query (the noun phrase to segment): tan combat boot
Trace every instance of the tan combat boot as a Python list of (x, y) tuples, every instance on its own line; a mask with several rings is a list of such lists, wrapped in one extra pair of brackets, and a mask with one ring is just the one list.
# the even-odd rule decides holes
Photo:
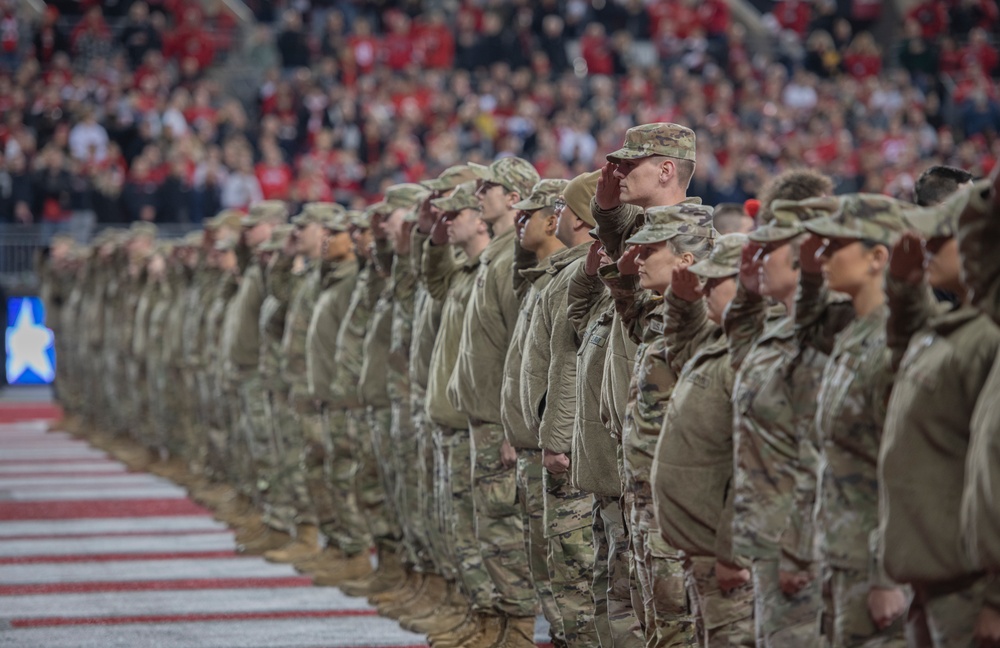
[(470, 605), (455, 582), (445, 581), (445, 599), (440, 609), (431, 614), (421, 618), (405, 617), (400, 620), (400, 626), (409, 631), (436, 636), (453, 630), (459, 626), (470, 613)]
[(313, 583), (317, 586), (339, 586), (346, 581), (362, 579), (367, 575), (372, 573), (371, 563), (366, 553), (362, 553), (344, 559), (338, 563), (331, 564), (323, 571), (319, 572), (313, 576)]
[(482, 620), (480, 615), (470, 609), (462, 623), (451, 631), (429, 637), (432, 648), (458, 648), (464, 645), (468, 641), (479, 635), (482, 629)]
[(310, 573), (324, 570), (326, 568), (344, 560), (347, 556), (337, 547), (328, 545), (321, 551), (315, 555), (298, 560), (293, 563), (295, 569), (301, 573)]
[(499, 642), (503, 634), (505, 625), (505, 617), (499, 615), (492, 611), (488, 614), (482, 615), (481, 630), (474, 638), (468, 640), (463, 644), (463, 648), (491, 648)]
[(271, 550), (279, 548), (285, 545), (290, 541), (290, 537), (287, 533), (273, 529), (267, 528), (260, 536), (241, 544), (237, 544), (237, 553), (252, 555), (259, 555)]
[(288, 563), (318, 554), (321, 549), (319, 545), (319, 529), (313, 525), (298, 525), (295, 540), (281, 549), (266, 552), (263, 557), (270, 562)]
[(506, 621), (504, 634), (501, 640), (497, 645), (497, 648), (534, 648), (536, 645), (534, 641), (535, 616), (529, 617), (507, 617)]
[(417, 572), (407, 571), (405, 578), (395, 586), (383, 592), (374, 594), (368, 597), (368, 601), (377, 608), (381, 616), (389, 616), (386, 612), (412, 599), (420, 590), (423, 584), (423, 575)]
[(398, 613), (396, 618), (402, 623), (405, 618), (410, 620), (423, 618), (429, 615), (438, 613), (444, 605), (448, 597), (447, 584), (442, 577), (433, 574), (425, 574), (424, 581), (420, 590), (413, 598), (400, 604), (397, 609)]
[(396, 587), (407, 577), (401, 561), (397, 553), (390, 551), (381, 551), (379, 557), (378, 565), (375, 572), (371, 578), (346, 581), (340, 584), (341, 591), (348, 595), (357, 597), (366, 596), (387, 591)]

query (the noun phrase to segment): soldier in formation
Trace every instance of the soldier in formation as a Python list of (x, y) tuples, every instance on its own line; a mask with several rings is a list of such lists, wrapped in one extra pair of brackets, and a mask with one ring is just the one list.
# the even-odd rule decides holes
[(552, 645), (579, 647), (758, 647), (1000, 646), (1000, 492), (997, 488), (1000, 358), (1000, 174), (974, 183), (962, 170), (933, 166), (917, 181), (916, 205), (869, 193), (832, 197), (832, 180), (809, 170), (786, 171), (763, 187), (755, 217), (728, 203), (714, 210), (687, 192), (696, 164), (695, 133), (679, 124), (655, 123), (633, 127), (603, 168), (571, 178), (542, 178), (528, 161), (515, 157), (452, 166), (433, 179), (388, 186), (383, 199), (355, 212), (333, 203), (306, 203), (296, 215), (275, 200), (220, 213), (184, 239), (162, 239), (150, 223), (102, 231), (86, 247), (58, 237), (39, 261), (42, 295), (58, 355), (56, 394), (66, 413), (62, 424), (130, 464), (175, 479), (237, 531), (238, 551), (293, 565), (319, 584), (362, 597), (437, 648), (525, 648), (536, 641), (536, 620), (544, 619)]

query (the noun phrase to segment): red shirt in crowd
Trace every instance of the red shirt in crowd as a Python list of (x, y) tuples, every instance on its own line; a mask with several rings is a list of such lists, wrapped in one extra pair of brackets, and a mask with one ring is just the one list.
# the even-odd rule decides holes
[(449, 69), (454, 65), (455, 47), (454, 38), (448, 26), (443, 23), (439, 24), (418, 24), (415, 30), (415, 47), (423, 62), (423, 66), (430, 69)]
[(944, 32), (948, 24), (947, 3), (940, 0), (926, 0), (911, 8), (906, 17), (916, 21), (921, 27), (923, 38), (932, 39)]
[(369, 73), (374, 67), (377, 62), (379, 50), (379, 40), (372, 36), (352, 36), (347, 42), (348, 47), (352, 49), (356, 63), (362, 73)]
[(772, 9), (772, 13), (775, 17), (782, 28), (793, 31), (801, 35), (805, 35), (808, 29), (809, 23), (811, 19), (811, 4), (799, 0), (779, 0)]
[(259, 183), (265, 200), (280, 199), (286, 199), (290, 191), (293, 179), (292, 171), (288, 164), (283, 162), (275, 166), (268, 165), (262, 162), (256, 165), (255, 174)]
[(614, 68), (612, 55), (608, 40), (606, 37), (597, 36), (585, 34), (580, 40), (581, 51), (583, 59), (586, 61), (589, 74), (602, 75), (609, 75), (613, 73)]

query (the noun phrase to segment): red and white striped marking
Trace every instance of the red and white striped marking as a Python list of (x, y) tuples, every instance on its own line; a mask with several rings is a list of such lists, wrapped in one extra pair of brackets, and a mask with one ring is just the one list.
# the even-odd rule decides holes
[(52, 407), (0, 405), (0, 645), (58, 648), (103, 648), (110, 646), (266, 647), (378, 647), (407, 648), (425, 645), (424, 637), (401, 630), (394, 621), (378, 617), (363, 599), (347, 597), (335, 588), (318, 588), (291, 567), (235, 554), (232, 532), (188, 498), (182, 488), (153, 475), (133, 473), (103, 453), (62, 432), (48, 433), (43, 417), (53, 417)]

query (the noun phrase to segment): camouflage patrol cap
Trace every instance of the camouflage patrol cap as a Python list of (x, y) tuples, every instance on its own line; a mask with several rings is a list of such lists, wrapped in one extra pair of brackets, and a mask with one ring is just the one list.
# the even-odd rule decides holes
[(636, 245), (657, 243), (669, 240), (677, 236), (698, 236), (706, 238), (714, 238), (716, 234), (712, 224), (713, 208), (704, 205), (686, 204), (652, 207), (645, 210), (645, 220), (642, 228), (625, 242), (629, 245)]
[(916, 208), (911, 204), (880, 194), (858, 193), (843, 196), (838, 210), (831, 215), (804, 222), (805, 229), (814, 234), (827, 238), (864, 240), (891, 247), (907, 227), (903, 217), (904, 212)]
[(444, 170), (437, 178), (424, 180), (419, 183), (426, 189), (432, 191), (448, 191), (463, 183), (480, 177), (475, 170), (468, 165), (454, 165)]
[(497, 160), (487, 167), (482, 165), (472, 163), (468, 165), (481, 180), (502, 186), (509, 192), (516, 192), (521, 196), (527, 196), (535, 185), (541, 180), (540, 176), (534, 166), (526, 160), (518, 157), (508, 156)]
[(291, 219), (291, 224), (297, 227), (303, 227), (311, 223), (316, 223), (327, 229), (346, 231), (349, 224), (346, 219), (344, 207), (336, 203), (326, 202), (312, 202), (304, 205), (301, 212)]
[(749, 241), (747, 235), (740, 233), (731, 233), (719, 237), (708, 258), (691, 265), (688, 269), (692, 273), (705, 278), (721, 278), (733, 276), (738, 274), (744, 245)]
[(285, 246), (295, 227), (289, 224), (283, 224), (274, 228), (269, 239), (265, 241), (256, 247), (257, 252), (270, 252), (281, 251)]
[(480, 210), (480, 204), (475, 194), (476, 182), (467, 182), (458, 186), (450, 196), (435, 199), (431, 201), (434, 206), (443, 212), (448, 213), (453, 213), (468, 209)]
[(179, 246), (189, 248), (198, 248), (203, 244), (204, 236), (204, 230), (195, 230), (185, 235), (179, 242)]
[(961, 189), (950, 196), (941, 204), (920, 208), (916, 208), (905, 213), (904, 218), (908, 225), (926, 239), (943, 238), (951, 238), (957, 235), (959, 217), (971, 201), (981, 200), (981, 196), (990, 190), (991, 184), (989, 179), (983, 179), (976, 182), (970, 186)]
[(532, 188), (530, 194), (524, 199), (512, 205), (513, 209), (521, 211), (533, 211), (553, 206), (557, 200), (563, 193), (568, 181), (564, 179), (546, 179), (538, 181)]
[(397, 209), (410, 209), (430, 195), (430, 191), (419, 184), (406, 183), (391, 186), (387, 189), (384, 200), (372, 206), (375, 212), (387, 216)]
[(215, 242), (214, 247), (216, 251), (224, 252), (233, 251), (237, 247), (238, 239), (231, 237), (222, 237)]
[(650, 123), (628, 129), (622, 148), (608, 155), (607, 159), (614, 163), (629, 159), (638, 159), (658, 155), (695, 161), (696, 155), (695, 149), (696, 137), (694, 131), (687, 127), (671, 123)]
[(244, 216), (244, 213), (236, 209), (225, 209), (214, 216), (206, 220), (204, 224), (205, 229), (213, 231), (222, 228), (227, 228), (237, 230), (241, 228)]
[(143, 236), (147, 236), (155, 238), (157, 235), (158, 229), (155, 224), (145, 221), (136, 221), (131, 224), (128, 231), (129, 237)]
[(793, 200), (776, 199), (771, 202), (767, 211), (771, 217), (767, 223), (749, 233), (749, 240), (758, 243), (770, 244), (787, 241), (806, 232), (803, 222), (832, 214), (839, 208), (840, 200), (836, 197), (817, 197), (799, 201)]
[(364, 210), (351, 210), (346, 213), (347, 220), (349, 221), (350, 225), (356, 228), (364, 230), (370, 229), (371, 225), (371, 219), (375, 205), (372, 205)]
[(276, 200), (265, 200), (252, 205), (248, 213), (242, 220), (241, 225), (244, 227), (253, 227), (265, 221), (280, 223), (288, 222), (288, 207), (284, 201)]
[(595, 226), (596, 222), (591, 212), (591, 201), (596, 193), (597, 182), (601, 174), (600, 170), (582, 174), (570, 180), (563, 190), (563, 194), (566, 204), (576, 216), (591, 226)]

